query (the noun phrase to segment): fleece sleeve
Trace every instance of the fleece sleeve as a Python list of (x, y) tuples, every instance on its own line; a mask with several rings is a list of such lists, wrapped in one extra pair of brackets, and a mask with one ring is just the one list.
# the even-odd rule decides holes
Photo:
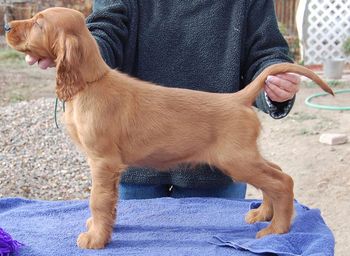
[(123, 68), (123, 61), (125, 57), (126, 46), (129, 36), (129, 21), (127, 5), (121, 0), (95, 0), (92, 13), (87, 17), (86, 22), (88, 28), (97, 42), (99, 46), (101, 54), (106, 63), (112, 68)]
[[(292, 62), (291, 58), (288, 55), (289, 49), (285, 40), (279, 30), (275, 12), (273, 0), (250, 0), (247, 16), (247, 28), (245, 40), (245, 59), (244, 70), (246, 71), (244, 75), (244, 84), (247, 84), (251, 81), (268, 66), (276, 63), (287, 62)], [(269, 99), (264, 91), (262, 91), (255, 103), (258, 108), (269, 114), (274, 118), (282, 118), (286, 116), (292, 108), (295, 98), (282, 103), (274, 102)]]

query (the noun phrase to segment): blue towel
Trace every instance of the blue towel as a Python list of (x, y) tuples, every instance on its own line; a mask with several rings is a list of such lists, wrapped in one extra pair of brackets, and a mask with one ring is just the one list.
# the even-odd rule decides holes
[[(254, 239), (254, 236), (248, 235), (248, 233), (244, 236), (231, 233), (221, 234), (214, 236), (213, 244), (221, 246), (227, 246), (239, 250), (247, 250), (257, 254), (272, 253), (282, 256), (315, 255), (330, 256), (334, 255), (334, 248), (335, 244), (333, 235), (323, 220), (318, 209), (311, 209), (297, 203), (295, 205), (297, 215), (293, 222), (290, 233), (280, 235), (274, 235), (266, 236), (260, 239)], [(268, 222), (262, 222), (254, 225), (254, 228), (256, 232), (267, 226)], [(252, 202), (250, 208), (254, 209), (258, 208), (261, 203), (256, 202)]]
[(85, 231), (85, 221), (90, 215), (87, 201), (38, 201), (15, 198), (0, 199), (0, 227), (7, 231), (15, 239), (26, 245), (20, 250), (20, 255), (48, 256), (53, 255), (156, 255), (207, 255), (257, 255), (253, 252), (263, 255), (272, 255), (267, 252), (279, 253), (279, 255), (333, 255), (334, 247), (334, 239), (332, 233), (323, 221), (318, 210), (311, 210), (296, 203), (297, 215), (290, 233), (278, 236), (270, 236), (259, 240), (254, 238), (257, 231), (268, 224), (260, 223), (249, 225), (244, 222), (244, 216), (251, 206), (257, 204), (246, 200), (241, 201), (221, 199), (199, 198), (190, 198), (178, 199), (166, 198), (143, 200), (134, 200), (120, 201), (118, 208), (118, 220), (113, 232), (112, 240), (104, 250), (81, 250), (76, 245), (76, 239), (79, 233)]

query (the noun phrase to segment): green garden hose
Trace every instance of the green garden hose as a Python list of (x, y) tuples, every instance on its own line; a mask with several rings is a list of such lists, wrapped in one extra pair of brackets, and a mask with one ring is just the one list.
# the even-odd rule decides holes
[[(319, 109), (330, 110), (350, 110), (350, 106), (336, 106), (322, 105), (310, 102), (314, 98), (328, 95), (328, 93), (318, 93), (310, 96), (305, 100), (305, 103), (307, 106)], [(341, 90), (338, 90), (333, 93), (337, 94), (350, 93), (350, 89), (345, 89)]]

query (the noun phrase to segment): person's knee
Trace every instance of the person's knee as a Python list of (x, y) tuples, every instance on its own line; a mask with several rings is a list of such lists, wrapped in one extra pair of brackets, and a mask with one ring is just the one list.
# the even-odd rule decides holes
[(146, 185), (132, 184), (120, 183), (119, 188), (119, 199), (125, 200), (136, 199), (147, 199), (163, 197), (168, 197), (170, 194), (168, 185)]
[(218, 186), (214, 188), (189, 188), (178, 186), (172, 186), (172, 188), (170, 192), (170, 196), (175, 198), (194, 197), (211, 197), (231, 199), (245, 199), (247, 185), (244, 183), (233, 183), (228, 185), (222, 186)]

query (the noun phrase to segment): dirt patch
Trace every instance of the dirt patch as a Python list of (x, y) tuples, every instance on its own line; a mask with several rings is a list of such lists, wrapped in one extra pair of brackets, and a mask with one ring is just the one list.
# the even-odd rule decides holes
[[(350, 138), (350, 111), (330, 111), (314, 109), (306, 106), (303, 101), (312, 94), (321, 92), (319, 88), (312, 86), (308, 83), (304, 83), (292, 111), (288, 117), (281, 120), (275, 120), (260, 112), (259, 114), (263, 129), (260, 141), (260, 146), (266, 158), (280, 165), (284, 171), (292, 176), (295, 182), (295, 197), (299, 202), (314, 208), (319, 208), (326, 222), (334, 232), (336, 239), (336, 255), (347, 255), (350, 250), (350, 232), (350, 219), (349, 215), (350, 209), (350, 143), (334, 146), (325, 145), (318, 142), (321, 133), (327, 132), (346, 133)], [(0, 106), (23, 100), (34, 99), (42, 97), (54, 97), (54, 69), (43, 71), (36, 67), (28, 67), (22, 58), (10, 61), (0, 61)], [(329, 96), (318, 99), (318, 103), (327, 104), (350, 105), (349, 94), (338, 95), (335, 99)], [(260, 198), (260, 192), (249, 186), (248, 193), (248, 198)], [(349, 82), (345, 82), (333, 84), (335, 89), (350, 88)]]
[(49, 70), (41, 70), (35, 66), (32, 67), (25, 64), (24, 57), (20, 59), (16, 57), (8, 60), (0, 60), (0, 106), (3, 106), (7, 104), (24, 100), (36, 99), (42, 97), (55, 97), (54, 92), (55, 86), (55, 74), (53, 69)]

